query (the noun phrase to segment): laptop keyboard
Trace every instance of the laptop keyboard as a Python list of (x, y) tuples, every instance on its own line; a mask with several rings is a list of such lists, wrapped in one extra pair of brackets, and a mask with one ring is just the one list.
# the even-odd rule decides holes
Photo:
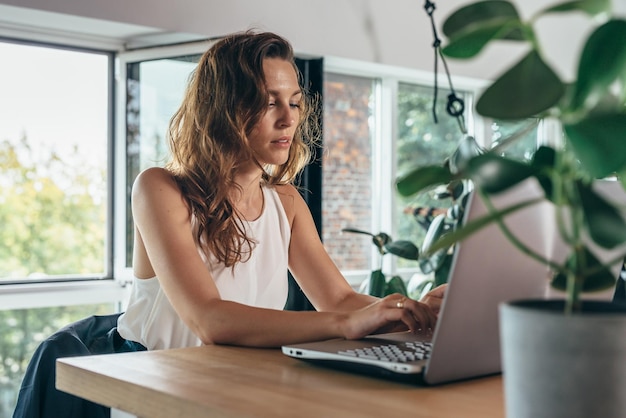
[(386, 344), (359, 349), (339, 351), (340, 354), (352, 357), (366, 358), (374, 360), (379, 360), (393, 362), (399, 362), (403, 363), (413, 361), (427, 359), (430, 355), (432, 347), (432, 343), (428, 342), (402, 342), (404, 343)]

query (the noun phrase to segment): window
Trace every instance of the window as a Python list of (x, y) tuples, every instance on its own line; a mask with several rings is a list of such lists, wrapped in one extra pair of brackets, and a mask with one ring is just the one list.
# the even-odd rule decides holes
[(189, 76), (195, 67), (201, 55), (193, 54), (186, 56), (178, 56), (170, 58), (150, 59), (133, 62), (130, 56), (126, 66), (126, 95), (125, 110), (126, 132), (126, 175), (127, 205), (125, 209), (126, 215), (126, 236), (125, 267), (132, 267), (132, 246), (133, 226), (130, 207), (130, 194), (133, 182), (138, 174), (147, 167), (164, 165), (169, 151), (166, 136), (169, 120), (180, 105)]
[[(64, 325), (93, 314), (106, 314), (119, 311), (124, 292), (99, 286), (112, 280), (110, 232), (109, 155), (111, 117), (110, 106), (113, 55), (108, 52), (5, 41), (0, 40), (0, 54), (3, 58), (0, 68), (0, 223), (0, 401), (0, 418), (9, 418), (12, 414), (23, 375), (35, 348), (41, 341)], [(98, 291), (84, 292), (91, 281)]]
[[(436, 123), (432, 111), (434, 91), (433, 86), (404, 83), (400, 83), (398, 87), (398, 99), (397, 138), (395, 142), (396, 156), (396, 170), (399, 175), (410, 171), (416, 167), (429, 164), (442, 164), (455, 150), (463, 135), (456, 118), (449, 116), (446, 112), (447, 103), (445, 99), (451, 92), (443, 89), (438, 92), (436, 111), (437, 119)], [(435, 199), (431, 193), (412, 197), (396, 196), (396, 209), (395, 216), (398, 239), (412, 240), (419, 247), (425, 236), (426, 230), (420, 226), (413, 215), (415, 209), (419, 207), (431, 207), (448, 209), (452, 202), (448, 199)], [(398, 259), (398, 265), (405, 267), (416, 267), (417, 263), (410, 260)], [(469, 104), (471, 97), (468, 93), (456, 92), (457, 96)]]
[[(385, 273), (400, 273), (406, 277), (417, 271), (417, 263), (391, 256), (380, 258), (369, 236), (342, 232), (342, 228), (355, 228), (375, 234), (385, 232), (395, 240), (412, 240), (419, 248), (425, 232), (406, 208), (420, 206), (449, 206), (450, 202), (438, 201), (422, 196), (418, 199), (401, 197), (395, 190), (395, 178), (419, 164), (443, 162), (456, 148), (462, 135), (456, 119), (448, 116), (445, 110), (447, 91), (440, 88), (437, 104), (438, 124), (434, 121), (432, 111), (433, 97), (432, 76), (414, 71), (326, 57), (324, 82), (323, 218), (322, 232), (325, 247), (338, 266), (353, 285), (357, 286), (375, 269), (382, 267)], [(466, 121), (471, 124), (471, 100), (478, 83), (464, 79), (463, 89), (456, 94), (466, 101)]]
[(2, 119), (0, 126), (0, 222), (0, 283), (34, 281), (63, 278), (100, 278), (111, 274), (108, 264), (108, 185), (107, 180), (109, 131), (110, 69), (112, 58), (110, 54), (4, 42), (0, 42), (0, 54), (3, 58), (0, 74), (0, 112)]
[[(342, 272), (354, 286), (358, 286), (369, 274), (371, 270), (382, 267), (385, 273), (399, 274), (406, 279), (420, 270), (416, 262), (391, 256), (381, 259), (369, 236), (341, 232), (343, 228), (350, 227), (376, 234), (382, 232), (390, 234), (394, 240), (411, 240), (420, 248), (427, 231), (413, 217), (413, 210), (418, 207), (436, 207), (446, 209), (453, 203), (450, 199), (435, 199), (435, 193), (402, 198), (395, 190), (395, 179), (419, 165), (443, 163), (454, 151), (464, 136), (458, 121), (446, 113), (447, 97), (451, 92), (440, 85), (436, 103), (437, 122), (433, 115), (434, 88), (432, 75), (421, 72), (327, 57), (325, 61), (324, 85), (323, 192), (323, 223), (322, 234), (325, 247)], [(514, 145), (502, 149), (505, 155), (528, 160), (540, 141), (541, 130), (536, 121), (515, 122), (484, 120), (473, 114), (474, 94), (482, 85), (481, 81), (462, 78), (455, 78), (455, 94), (465, 102), (464, 122), (469, 135), (473, 135), (481, 146), (488, 148), (519, 132), (523, 132)]]
[(119, 307), (112, 303), (92, 305), (64, 306), (8, 310), (0, 310), (0, 418), (11, 418), (16, 404), (20, 386), (26, 369), (34, 351), (42, 341), (59, 329), (68, 324), (91, 315), (105, 315), (119, 311)]

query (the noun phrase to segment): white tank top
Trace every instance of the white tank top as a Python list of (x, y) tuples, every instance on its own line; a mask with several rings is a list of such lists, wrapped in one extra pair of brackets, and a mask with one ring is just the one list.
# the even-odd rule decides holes
[[(279, 197), (275, 189), (263, 187), (264, 199), (264, 208), (260, 217), (253, 221), (243, 221), (248, 235), (257, 242), (249, 260), (236, 264), (234, 271), (224, 265), (204, 261), (210, 271), (223, 300), (233, 301), (252, 306), (279, 310), (284, 308), (288, 294), (288, 254), (291, 232), (289, 222)], [(118, 332), (123, 338), (141, 343), (150, 350), (187, 347), (201, 345), (201, 341), (178, 316), (161, 288), (158, 277), (148, 279), (134, 279), (131, 294), (127, 308), (118, 320)]]

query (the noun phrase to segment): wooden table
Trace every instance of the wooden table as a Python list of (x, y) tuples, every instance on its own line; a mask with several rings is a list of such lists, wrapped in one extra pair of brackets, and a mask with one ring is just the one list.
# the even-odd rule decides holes
[(57, 388), (81, 397), (146, 418), (186, 418), (223, 416), (232, 417), (409, 417), (504, 418), (504, 405), (501, 376), (490, 377), (432, 387), (423, 387), (397, 383), (314, 366), (285, 356), (277, 349), (256, 349), (222, 346), (204, 346), (193, 348), (71, 358), (57, 360)]

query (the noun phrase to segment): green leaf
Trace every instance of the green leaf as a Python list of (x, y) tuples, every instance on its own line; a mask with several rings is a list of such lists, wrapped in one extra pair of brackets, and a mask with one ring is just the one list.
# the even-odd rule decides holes
[(372, 242), (378, 249), (380, 254), (384, 255), (386, 253), (385, 250), (386, 245), (392, 242), (392, 237), (386, 233), (382, 232), (375, 235), (369, 232), (353, 228), (343, 228), (341, 232), (346, 232), (367, 235), (372, 237)]
[(400, 276), (393, 276), (386, 284), (385, 296), (394, 293), (399, 293), (405, 296), (409, 295), (407, 291), (406, 285), (403, 280)]
[[(582, 276), (582, 281), (581, 292), (591, 292), (604, 290), (615, 286), (616, 279), (610, 269), (601, 263), (597, 258), (589, 249), (584, 248), (584, 260), (585, 266), (583, 271), (578, 273)], [(563, 291), (567, 291), (567, 276), (562, 271), (554, 276), (551, 282), (551, 286), (556, 289)], [(575, 251), (568, 256), (567, 265), (573, 268), (577, 265)]]
[(613, 248), (626, 242), (626, 224), (618, 209), (593, 190), (590, 185), (579, 183), (578, 188), (579, 193), (587, 227), (592, 238), (597, 244), (605, 248)]
[(476, 56), (491, 40), (505, 38), (510, 32), (521, 32), (518, 30), (522, 23), (518, 20), (510, 19), (500, 19), (502, 20), (490, 22), (492, 26), (475, 28), (470, 32), (461, 34), (455, 38), (451, 38), (446, 46), (442, 48), (442, 53), (450, 58), (465, 59)]
[(572, 103), (572, 108), (577, 109), (584, 105), (593, 106), (606, 92), (611, 84), (626, 72), (626, 20), (611, 20), (596, 29), (588, 38), (581, 55)]
[(543, 198), (537, 198), (515, 204), (496, 212), (488, 214), (480, 218), (474, 220), (451, 232), (445, 234), (438, 240), (425, 252), (424, 256), (429, 256), (442, 249), (449, 248), (450, 246), (467, 238), (475, 233), (479, 230), (508, 215), (526, 207), (543, 201)]
[(342, 231), (343, 232), (355, 233), (362, 234), (374, 237), (374, 234), (370, 233), (370, 232), (357, 229), (353, 228), (343, 228)]
[[(422, 254), (428, 253), (431, 246), (442, 237), (445, 232), (445, 215), (439, 215), (434, 218), (430, 226), (422, 243)], [(428, 274), (439, 269), (443, 263), (448, 248), (444, 248), (434, 253), (429, 253), (427, 257), (422, 256), (419, 260), (420, 269), (424, 274)]]
[(463, 181), (461, 180), (453, 180), (448, 186), (449, 196), (452, 200), (456, 200), (460, 198), (466, 191), (466, 187)]
[(380, 254), (386, 254), (384, 249), (385, 245), (392, 241), (392, 239), (387, 233), (381, 232), (375, 235), (369, 232), (353, 228), (343, 228), (341, 232), (345, 232), (361, 234), (371, 236), (373, 244), (378, 248)]
[(556, 152), (553, 148), (545, 146), (540, 146), (534, 154), (531, 164), (535, 172), (535, 176), (542, 188), (546, 197), (552, 201), (553, 188), (552, 181), (549, 173), (554, 169), (556, 158)]
[(418, 259), (418, 264), (421, 272), (424, 274), (429, 274), (438, 270), (442, 263), (444, 258), (438, 252), (434, 254), (428, 254), (428, 257)]
[(448, 37), (453, 37), (465, 32), (475, 27), (481, 27), (487, 25), (494, 20), (499, 20), (507, 18), (515, 18), (519, 19), (519, 14), (512, 3), (508, 1), (498, 0), (488, 0), (484, 1), (478, 1), (459, 8), (447, 17), (444, 22), (442, 28), (444, 34)]
[(602, 115), (592, 115), (574, 124), (563, 124), (567, 139), (572, 149), (584, 168), (595, 178), (603, 178), (617, 172), (623, 171), (626, 167), (626, 114), (604, 114)]
[(369, 284), (369, 295), (377, 297), (384, 297), (385, 290), (386, 286), (386, 280), (385, 276), (380, 269), (379, 270), (375, 270), (371, 272)]
[(384, 255), (385, 253), (385, 246), (392, 241), (392, 238), (387, 234), (383, 232), (381, 232), (374, 236), (373, 236), (372, 240), (373, 244), (377, 247), (380, 253)]
[(459, 142), (459, 144), (449, 159), (450, 173), (456, 174), (464, 170), (471, 159), (485, 152), (485, 150), (478, 144), (473, 136), (465, 135)]
[(533, 117), (557, 104), (565, 92), (565, 86), (553, 70), (547, 65), (536, 51), (532, 50), (519, 62), (507, 71), (485, 90), (477, 102), (476, 109), (478, 113), (484, 116), (500, 119), (523, 119)]
[(449, 44), (441, 51), (446, 55), (456, 58), (468, 58), (478, 54), (487, 43), (493, 39), (525, 40), (524, 33), (520, 29), (523, 25), (513, 4), (507, 1), (490, 0), (477, 2), (458, 9), (447, 18), (443, 25), (443, 32), (449, 39)]
[(611, 0), (577, 0), (573, 1), (568, 1), (547, 8), (539, 14), (545, 14), (557, 12), (582, 11), (593, 17), (604, 15), (608, 14), (611, 10)]
[(538, 171), (555, 168), (554, 167), (556, 159), (556, 152), (553, 148), (546, 146), (541, 146), (534, 152), (531, 164), (533, 168)]
[(445, 231), (445, 215), (442, 214), (435, 217), (431, 223), (427, 231), (422, 244), (422, 252), (424, 252), (437, 240), (442, 236)]
[(419, 257), (419, 251), (413, 242), (405, 240), (399, 240), (388, 243), (384, 246), (387, 252), (402, 258), (413, 260), (417, 260)]
[(467, 172), (474, 183), (487, 193), (492, 194), (498, 193), (507, 189), (534, 175), (535, 171), (530, 165), (514, 160), (502, 157), (493, 153), (487, 153), (471, 159), (467, 168)]
[(434, 277), (435, 287), (436, 287), (447, 282), (450, 275), (451, 267), (452, 267), (453, 255), (451, 254), (446, 254), (443, 261), (441, 265), (435, 272), (435, 279)]
[(429, 188), (439, 185), (448, 183), (453, 180), (453, 176), (447, 168), (442, 166), (424, 166), (416, 169), (397, 180), (396, 185), (398, 192), (404, 196), (410, 196)]

